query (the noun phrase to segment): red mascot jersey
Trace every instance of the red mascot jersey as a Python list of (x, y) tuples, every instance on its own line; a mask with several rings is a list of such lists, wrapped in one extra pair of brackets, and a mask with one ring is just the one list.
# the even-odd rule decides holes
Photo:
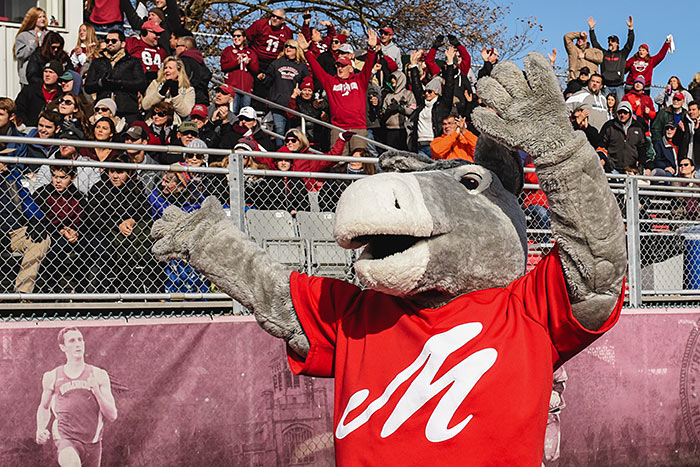
[(586, 330), (573, 317), (556, 248), (531, 271), (504, 288), (487, 289), (463, 295), (437, 309), (424, 309), (404, 299), (369, 290), (364, 291), (346, 282), (292, 273), (290, 281), (293, 304), (310, 342), (310, 350), (305, 360), (290, 350), (288, 355), (292, 371), (298, 374), (335, 378), (334, 419), (336, 458), (337, 465), (437, 465), (443, 466), (520, 465), (540, 466), (541, 462), (553, 370), (587, 346), (616, 323), (622, 306), (623, 294), (610, 317), (598, 332)]

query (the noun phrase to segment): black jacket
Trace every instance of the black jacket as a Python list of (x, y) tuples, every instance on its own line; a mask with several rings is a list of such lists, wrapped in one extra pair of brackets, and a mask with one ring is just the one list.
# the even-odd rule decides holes
[[(40, 53), (40, 48), (38, 47), (29, 58), (26, 71), (26, 76), (29, 83), (43, 83), (43, 70), (47, 62)], [(62, 63), (64, 71), (71, 70), (74, 68), (67, 54), (64, 52), (55, 59)]]
[(608, 158), (613, 168), (619, 172), (624, 173), (626, 167), (632, 167), (637, 168), (642, 172), (645, 168), (650, 169), (654, 169), (654, 161), (648, 159), (648, 144), (643, 126), (636, 120), (632, 121), (626, 134), (621, 122), (617, 118), (612, 120), (607, 121), (603, 126), (600, 133), (602, 142), (602, 146), (606, 148), (608, 152)]
[(140, 112), (138, 94), (146, 91), (146, 78), (140, 61), (127, 54), (117, 62), (113, 68), (109, 59), (103, 55), (94, 59), (89, 67), (85, 83), (85, 92), (90, 93), (97, 93), (97, 100), (104, 98), (110, 98), (114, 92), (114, 99), (117, 105), (117, 116), (123, 116)]
[(603, 51), (603, 61), (601, 65), (601, 74), (603, 78), (603, 82), (605, 86), (618, 86), (623, 84), (625, 73), (625, 66), (628, 56), (634, 45), (634, 31), (629, 29), (626, 43), (619, 51), (612, 52), (607, 49), (603, 48), (597, 40), (594, 29), (589, 29), (589, 34), (592, 46)]
[[(15, 100), (17, 117), (27, 126), (37, 126), (38, 120), (38, 116), (47, 104), (42, 88), (44, 83), (31, 82), (29, 85), (23, 87)], [(55, 100), (63, 96), (60, 88), (54, 99)]]
[[(445, 81), (441, 95), (437, 97), (437, 101), (432, 108), (432, 124), (434, 137), (438, 137), (442, 132), (442, 120), (449, 115), (453, 107), (454, 89), (454, 64), (448, 72), (444, 73)], [(420, 75), (417, 67), (409, 67), (409, 82), (417, 103), (417, 108), (409, 117), (411, 131), (408, 141), (408, 147), (409, 151), (417, 152), (418, 148), (418, 120), (420, 112), (425, 108), (425, 102), (422, 84), (420, 80)]]
[(196, 49), (184, 51), (179, 57), (185, 66), (186, 73), (195, 92), (195, 104), (200, 104), (208, 106), (210, 102), (208, 89), (212, 74), (204, 62), (201, 52)]

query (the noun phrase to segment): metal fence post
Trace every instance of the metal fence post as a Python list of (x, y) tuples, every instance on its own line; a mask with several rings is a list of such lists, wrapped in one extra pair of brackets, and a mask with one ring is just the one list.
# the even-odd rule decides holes
[(243, 157), (232, 151), (229, 155), (229, 184), (230, 204), (229, 202), (231, 220), (241, 231), (246, 232), (244, 217), (244, 208), (245, 204), (244, 187), (243, 164)]
[(629, 303), (631, 307), (639, 307), (642, 303), (641, 263), (640, 250), (640, 231), (639, 208), (639, 189), (638, 178), (629, 175), (625, 180), (625, 190), (627, 233), (628, 269)]

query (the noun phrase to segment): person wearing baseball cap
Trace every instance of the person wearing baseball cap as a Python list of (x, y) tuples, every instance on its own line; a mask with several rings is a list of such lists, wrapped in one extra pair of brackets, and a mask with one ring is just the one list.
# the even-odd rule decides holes
[[(651, 126), (651, 135), (652, 141), (655, 145), (661, 141), (665, 135), (665, 128), (667, 124), (672, 123), (677, 125), (685, 119), (687, 114), (687, 104), (685, 101), (685, 95), (681, 92), (677, 92), (673, 94), (671, 104), (670, 106), (660, 108), (658, 113)], [(683, 136), (679, 134), (678, 138)], [(683, 133), (682, 129), (679, 133)]]
[(401, 62), (401, 52), (398, 46), (393, 42), (394, 32), (391, 27), (386, 26), (382, 28), (381, 27), (380, 32), (381, 50), (384, 56), (389, 58), (394, 61), (394, 63), (400, 66)]
[(619, 102), (624, 95), (624, 79), (625, 65), (627, 58), (633, 47), (635, 38), (633, 24), (633, 18), (631, 14), (626, 22), (628, 28), (627, 39), (624, 47), (620, 48), (620, 41), (617, 35), (611, 35), (607, 37), (608, 47), (604, 48), (598, 41), (594, 28), (596, 24), (592, 17), (588, 17), (589, 33), (591, 44), (594, 48), (602, 51), (603, 55), (600, 72), (603, 78), (604, 90), (605, 94), (615, 93)]
[(130, 37), (125, 40), (125, 48), (128, 54), (141, 62), (146, 78), (148, 84), (156, 78), (161, 65), (168, 55), (167, 50), (162, 47), (159, 41), (164, 29), (158, 24), (151, 20), (142, 23), (139, 37)]
[(671, 177), (678, 175), (678, 169), (676, 163), (678, 156), (677, 143), (673, 142), (675, 136), (677, 131), (677, 126), (675, 122), (669, 121), (663, 126), (664, 134), (661, 140), (656, 141), (653, 146), (655, 154), (654, 165), (651, 175), (656, 176), (662, 176)]
[(649, 45), (644, 43), (639, 46), (638, 52), (628, 59), (625, 65), (625, 70), (629, 70), (626, 80), (626, 86), (632, 87), (635, 79), (641, 75), (645, 81), (645, 92), (649, 94), (649, 87), (652, 83), (653, 69), (657, 65), (664, 59), (670, 47), (671, 40), (671, 36), (669, 35), (657, 55), (651, 56), (649, 50)]

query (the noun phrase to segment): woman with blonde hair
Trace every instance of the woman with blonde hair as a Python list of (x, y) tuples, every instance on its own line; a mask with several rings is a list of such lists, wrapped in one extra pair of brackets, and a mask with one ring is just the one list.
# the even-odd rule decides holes
[(93, 25), (88, 23), (83, 23), (79, 28), (78, 38), (76, 45), (70, 54), (70, 59), (73, 66), (77, 72), (82, 74), (82, 67), (89, 61), (99, 53), (99, 42)]
[(41, 45), (47, 31), (47, 19), (45, 11), (38, 7), (33, 7), (28, 10), (16, 36), (13, 52), (14, 56), (18, 63), (18, 71), (20, 79), (20, 83), (24, 86), (29, 84), (26, 75), (26, 69), (29, 58), (40, 45)]
[[(258, 77), (269, 90), (268, 99), (284, 107), (288, 106), (293, 90), (298, 88), (305, 77), (310, 76), (303, 51), (296, 40), (290, 39), (285, 42), (284, 47), (278, 58), (271, 63), (265, 73), (260, 73)], [(287, 124), (286, 112), (273, 108), (272, 113), (275, 132), (280, 135), (284, 134)], [(282, 141), (277, 139), (277, 146), (282, 145)]]
[(171, 57), (167, 57), (164, 61), (158, 73), (157, 79), (151, 82), (146, 91), (142, 101), (142, 106), (144, 110), (149, 110), (156, 104), (160, 102), (168, 102), (174, 107), (177, 115), (175, 124), (179, 124), (181, 120), (189, 115), (195, 103), (195, 92), (187, 76), (183, 62), (179, 58)]

